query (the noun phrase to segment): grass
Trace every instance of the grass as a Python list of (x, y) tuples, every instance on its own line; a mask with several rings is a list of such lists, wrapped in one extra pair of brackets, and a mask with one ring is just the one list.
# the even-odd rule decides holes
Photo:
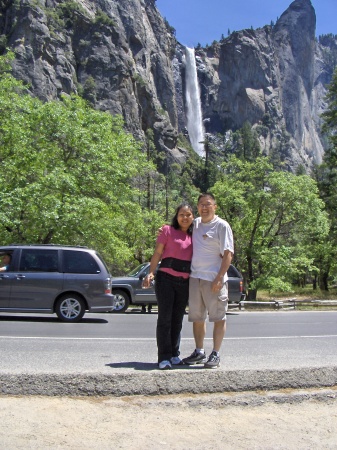
[(319, 289), (313, 290), (311, 286), (307, 286), (303, 288), (296, 288), (291, 292), (270, 292), (262, 290), (258, 291), (257, 296), (257, 302), (280, 301), (286, 302), (291, 300), (295, 300), (299, 302), (296, 305), (296, 310), (305, 310), (309, 311), (318, 310), (337, 310), (337, 305), (323, 304), (316, 303), (312, 304), (308, 303), (301, 303), (301, 302), (319, 300), (333, 300), (337, 301), (337, 287), (333, 287), (328, 291), (324, 291)]
[(262, 290), (257, 292), (257, 301), (261, 301), (284, 300), (288, 299), (307, 300), (337, 300), (337, 287), (333, 287), (328, 290), (330, 291), (324, 291), (319, 289), (313, 290), (311, 286), (307, 286), (303, 288), (296, 288), (291, 292), (270, 292)]

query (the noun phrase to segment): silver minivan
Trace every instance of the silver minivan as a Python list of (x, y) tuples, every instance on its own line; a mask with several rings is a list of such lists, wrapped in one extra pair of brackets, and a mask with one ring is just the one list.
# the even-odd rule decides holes
[(11, 245), (7, 246), (0, 246), (0, 258), (6, 255), (7, 265), (0, 270), (0, 312), (21, 313), (56, 313), (59, 319), (64, 322), (79, 322), (86, 312), (111, 312), (114, 307), (114, 296), (111, 292), (111, 276), (107, 267), (100, 255), (94, 250), (83, 247), (52, 245)]

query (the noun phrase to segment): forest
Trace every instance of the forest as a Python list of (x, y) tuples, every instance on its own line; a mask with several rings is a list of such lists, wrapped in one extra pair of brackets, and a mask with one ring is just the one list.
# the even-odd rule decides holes
[(60, 100), (45, 102), (31, 96), (23, 83), (11, 75), (11, 61), (14, 56), (10, 52), (0, 58), (0, 177), (1, 183), (0, 244), (29, 243), (83, 245), (96, 249), (102, 254), (113, 275), (123, 274), (141, 262), (147, 261), (152, 254), (158, 229), (163, 223), (169, 223), (176, 207), (185, 199), (195, 206), (199, 192), (212, 192), (217, 200), (217, 214), (229, 222), (235, 236), (235, 254), (233, 263), (242, 272), (250, 299), (256, 298), (258, 290), (267, 290), (271, 295), (278, 292), (292, 292), (294, 288), (309, 285), (315, 290), (328, 291), (337, 283), (337, 69), (327, 95), (328, 107), (323, 115), (322, 133), (326, 135), (328, 144), (323, 162), (309, 174), (299, 168), (295, 174), (285, 170), (276, 152), (268, 155), (262, 154), (256, 133), (249, 123), (233, 133), (229, 144), (223, 135), (222, 151), (216, 149), (205, 139), (206, 158), (201, 158), (194, 152), (185, 136), (179, 136), (181, 146), (189, 151), (184, 164), (169, 163), (164, 155), (155, 149), (152, 130), (147, 130), (145, 142), (138, 142), (125, 130), (122, 118), (94, 109), (80, 96), (65, 96)]

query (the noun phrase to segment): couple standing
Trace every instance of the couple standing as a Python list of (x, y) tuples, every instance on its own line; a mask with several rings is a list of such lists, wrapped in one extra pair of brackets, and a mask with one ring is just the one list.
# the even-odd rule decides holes
[[(200, 218), (194, 219), (192, 207), (184, 202), (177, 209), (171, 225), (164, 225), (157, 239), (155, 251), (151, 259), (150, 270), (143, 283), (144, 287), (148, 287), (153, 279), (156, 268), (161, 259), (161, 264), (156, 276), (156, 282), (155, 287), (158, 305), (157, 338), (159, 369), (170, 369), (173, 365), (184, 364), (191, 365), (204, 363), (204, 368), (217, 368), (220, 364), (220, 357), (219, 352), (226, 329), (226, 313), (228, 306), (228, 294), (227, 271), (230, 265), (234, 251), (232, 231), (228, 223), (215, 214), (217, 206), (213, 195), (209, 193), (199, 195), (197, 207)], [(188, 320), (193, 323), (193, 331), (196, 348), (190, 356), (181, 360), (179, 356), (180, 337), (185, 309), (189, 303), (189, 311)], [(214, 323), (213, 327), (213, 350), (207, 359), (204, 347), (204, 340), (206, 332), (206, 322), (207, 312), (209, 316), (209, 321)]]

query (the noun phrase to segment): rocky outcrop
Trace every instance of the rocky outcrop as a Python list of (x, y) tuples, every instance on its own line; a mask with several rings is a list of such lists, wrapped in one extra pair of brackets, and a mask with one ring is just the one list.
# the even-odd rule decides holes
[[(87, 99), (97, 108), (124, 116), (126, 128), (137, 138), (144, 140), (147, 130), (153, 130), (157, 149), (165, 152), (169, 160), (180, 160), (185, 157), (185, 152), (177, 147), (177, 137), (180, 132), (186, 133), (184, 49), (176, 40), (172, 29), (159, 13), (153, 0), (71, 0), (62, 2), (54, 0), (23, 0), (16, 2), (0, 0), (0, 51), (10, 47), (16, 54), (13, 70), (14, 75), (28, 83), (33, 94), (46, 101), (64, 94), (78, 93)], [(207, 131), (210, 136), (238, 129), (248, 120), (258, 132), (262, 150), (266, 153), (278, 151), (289, 170), (295, 170), (300, 164), (309, 170), (315, 164), (320, 162), (324, 151), (320, 134), (320, 114), (325, 108), (326, 83), (330, 81), (332, 72), (326, 61), (326, 50), (315, 40), (315, 12), (309, 0), (294, 0), (274, 26), (236, 32), (207, 48), (197, 48), (196, 53), (198, 74), (201, 90), (202, 109)]]
[(14, 75), (30, 84), (32, 92), (43, 100), (49, 100), (64, 94), (78, 93), (86, 98), (97, 108), (123, 116), (127, 129), (141, 140), (148, 129), (154, 129), (157, 144), (168, 152), (175, 147), (177, 133), (178, 129), (174, 80), (171, 61), (176, 42), (167, 25), (156, 9), (153, 1), (146, 0), (92, 1), (88, 0), (59, 2), (52, 0), (40, 1), (22, 0), (19, 8), (13, 2), (4, 0), (1, 4), (0, 34), (6, 37), (6, 45), (15, 52)]
[(315, 38), (315, 12), (309, 0), (295, 0), (277, 22), (275, 26), (269, 26), (256, 30), (249, 29), (234, 33), (229, 37), (206, 51), (199, 49), (198, 68), (202, 90), (202, 98), (204, 117), (210, 118), (206, 123), (208, 133), (223, 133), (230, 129), (238, 129), (246, 122), (250, 122), (257, 129), (262, 149), (268, 154), (272, 149), (277, 149), (290, 171), (300, 165), (308, 169), (321, 161), (324, 150), (320, 134), (321, 121), (320, 116), (325, 107), (324, 100), (328, 79), (323, 75), (325, 70), (320, 47)]

